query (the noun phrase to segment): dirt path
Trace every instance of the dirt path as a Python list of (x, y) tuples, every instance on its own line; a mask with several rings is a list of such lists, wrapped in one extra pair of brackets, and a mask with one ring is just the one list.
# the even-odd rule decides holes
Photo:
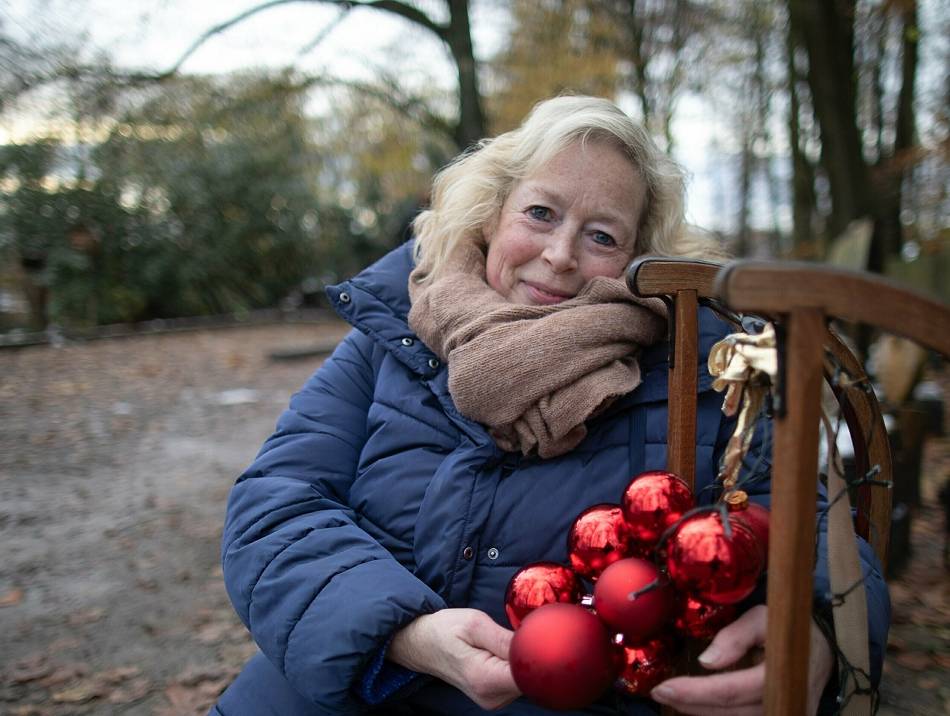
[(0, 540), (5, 552), (0, 571), (0, 629), (4, 640), (0, 663), (0, 714), (201, 714), (254, 649), (226, 599), (218, 566), (221, 523), (226, 496), (236, 476), (251, 460), (291, 394), (308, 377), (320, 359), (273, 363), (266, 357), (270, 351), (298, 348), (341, 337), (347, 329), (341, 324), (261, 327), (94, 342), (57, 349), (32, 348), (0, 353)]
[[(0, 543), (4, 548), (0, 569), (0, 715), (37, 716), (76, 714), (137, 714), (160, 716), (203, 714), (254, 649), (225, 596), (217, 562), (224, 501), (233, 481), (252, 458), (290, 396), (320, 362), (317, 358), (274, 363), (267, 355), (340, 339), (347, 328), (335, 324), (242, 328), (0, 352)], [(946, 574), (940, 561), (941, 524), (936, 508), (928, 508), (917, 522), (917, 554), (905, 578), (894, 584), (895, 619), (881, 714), (950, 714), (946, 654), (950, 641)], [(935, 471), (950, 471), (948, 441), (931, 451)]]

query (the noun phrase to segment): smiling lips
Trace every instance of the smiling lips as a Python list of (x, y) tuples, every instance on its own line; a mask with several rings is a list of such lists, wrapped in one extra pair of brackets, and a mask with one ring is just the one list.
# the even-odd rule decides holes
[(574, 297), (574, 294), (561, 291), (552, 288), (545, 285), (523, 280), (529, 294), (534, 302), (539, 305), (547, 305), (559, 303)]

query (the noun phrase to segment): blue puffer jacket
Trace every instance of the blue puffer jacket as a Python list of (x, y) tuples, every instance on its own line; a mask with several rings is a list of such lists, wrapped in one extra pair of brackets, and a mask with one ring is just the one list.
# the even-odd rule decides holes
[[(447, 390), (447, 370), (408, 327), (407, 277), (413, 263), (408, 243), (329, 293), (339, 313), (355, 328), (292, 401), (255, 461), (239, 479), (230, 496), (223, 540), (224, 575), (230, 599), (265, 656), (255, 657), (215, 708), (222, 714), (357, 714), (372, 710), (366, 699), (379, 685), (398, 686), (411, 678), (407, 671), (381, 664), (390, 635), (416, 617), (449, 606), (482, 609), (504, 626), (503, 592), (514, 571), (537, 559), (566, 563), (566, 533), (577, 514), (594, 503), (617, 502), (632, 474), (666, 466), (666, 344), (650, 348), (642, 355), (643, 384), (590, 423), (587, 439), (569, 454), (549, 461), (500, 451), (482, 426), (459, 415)], [(703, 361), (700, 367), (697, 442), (697, 490), (710, 484), (731, 425), (721, 416), (721, 396), (712, 391)], [(458, 691), (431, 678), (414, 678), (380, 712), (461, 714), (484, 713)], [(872, 625), (884, 625), (872, 635), (878, 667), (887, 623), (885, 591), (868, 550)], [(652, 713), (649, 702), (610, 696), (584, 713)], [(701, 318), (702, 355), (729, 328), (710, 314)], [(521, 698), (502, 713), (547, 713)], [(767, 503), (767, 481), (761, 480), (750, 490)], [(823, 593), (828, 584), (819, 565), (815, 591)]]

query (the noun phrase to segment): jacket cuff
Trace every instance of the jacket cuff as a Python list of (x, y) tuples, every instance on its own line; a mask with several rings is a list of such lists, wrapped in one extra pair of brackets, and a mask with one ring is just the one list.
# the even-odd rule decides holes
[(366, 666), (356, 686), (357, 695), (366, 703), (370, 705), (378, 705), (384, 702), (405, 686), (417, 678), (420, 674), (386, 660), (387, 653), (394, 636), (390, 636), (387, 640), (376, 652)]

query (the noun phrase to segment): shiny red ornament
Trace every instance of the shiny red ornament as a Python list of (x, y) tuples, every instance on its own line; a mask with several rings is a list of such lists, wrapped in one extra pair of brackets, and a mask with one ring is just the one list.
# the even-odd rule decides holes
[(727, 530), (719, 511), (696, 514), (681, 521), (666, 544), (667, 572), (677, 588), (694, 596), (701, 600), (718, 604), (734, 604), (748, 596), (753, 590), (762, 571), (764, 560), (756, 538), (750, 530), (735, 519), (729, 518), (729, 530)]
[(672, 639), (668, 637), (661, 637), (637, 646), (623, 646), (624, 660), (623, 670), (615, 683), (615, 687), (631, 695), (648, 696), (650, 691), (657, 685), (673, 675), (674, 663), (676, 658)]
[(620, 505), (610, 504), (598, 504), (587, 509), (578, 516), (571, 527), (568, 537), (568, 551), (571, 568), (578, 574), (596, 581), (603, 570), (611, 564), (632, 554), (631, 540)]
[(736, 608), (732, 605), (707, 603), (688, 595), (683, 601), (674, 622), (676, 629), (682, 634), (689, 637), (699, 639), (712, 639), (721, 629), (734, 621), (737, 615)]
[(564, 603), (579, 603), (583, 594), (583, 587), (577, 575), (568, 567), (552, 562), (538, 562), (526, 566), (514, 574), (507, 587), (504, 601), (506, 614), (513, 629), (517, 629), (525, 617), (532, 611), (546, 604), (559, 602)]
[(594, 589), (594, 607), (599, 617), (613, 630), (623, 634), (627, 643), (638, 644), (644, 642), (658, 632), (671, 617), (675, 599), (674, 591), (653, 563), (638, 558), (626, 558), (610, 565), (603, 571)]
[(617, 677), (621, 666), (618, 654), (603, 623), (591, 612), (578, 605), (556, 603), (543, 606), (528, 614), (512, 638), (509, 654), (509, 661), (513, 677), (519, 689), (533, 701), (546, 708), (562, 710), (583, 708), (591, 703), (607, 690)]
[(756, 537), (763, 553), (764, 563), (767, 567), (769, 540), (769, 529), (770, 511), (763, 506), (750, 501), (747, 494), (741, 490), (736, 490), (726, 495), (725, 500), (731, 516), (741, 522), (751, 530)]
[(649, 471), (635, 476), (624, 491), (622, 499), (622, 509), (632, 540), (648, 549), (654, 548), (665, 530), (676, 522), (689, 510), (694, 506), (693, 496), (687, 484), (674, 474), (666, 471)]

